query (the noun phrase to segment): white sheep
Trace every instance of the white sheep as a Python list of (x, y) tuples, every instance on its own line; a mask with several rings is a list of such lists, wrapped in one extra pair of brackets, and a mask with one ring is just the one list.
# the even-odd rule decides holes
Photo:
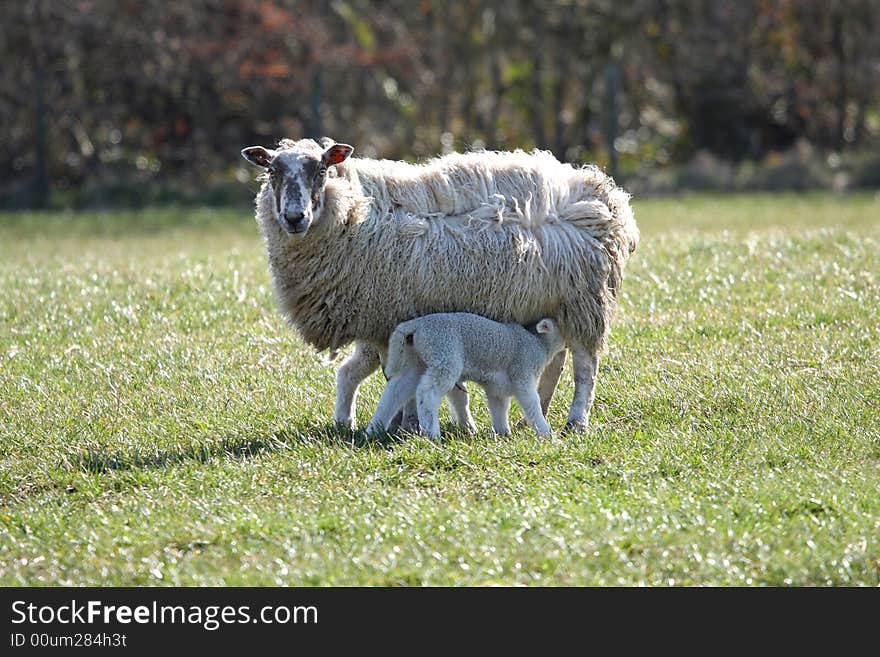
[(438, 406), (443, 396), (464, 381), (477, 382), (485, 391), (495, 434), (509, 434), (508, 414), (511, 398), (516, 397), (528, 422), (541, 436), (550, 436), (551, 429), (541, 408), (537, 382), (546, 365), (565, 345), (555, 321), (549, 318), (541, 319), (531, 331), (518, 324), (502, 324), (471, 313), (441, 313), (428, 315), (402, 323), (392, 334), (389, 340), (385, 372), (388, 382), (367, 430), (368, 434), (375, 434), (384, 429), (409, 400), (416, 398), (419, 429), (434, 440), (440, 436)]
[[(351, 145), (283, 140), (275, 151), (254, 145), (241, 151), (245, 159), (267, 171), (256, 199), (256, 217), (264, 237), (274, 286), (282, 313), (316, 349), (338, 349), (354, 341), (357, 348), (338, 370), (335, 421), (352, 427), (357, 387), (378, 366), (391, 332), (402, 321), (437, 312), (472, 312), (497, 321), (527, 325), (543, 317), (554, 317), (573, 356), (575, 390), (567, 427), (585, 428), (593, 396), (599, 353), (608, 335), (626, 260), (640, 239), (627, 194), (595, 167), (576, 168), (559, 162), (549, 152), (479, 152), (446, 155), (418, 165), (382, 160), (350, 158)], [(545, 412), (562, 367), (565, 352), (561, 352), (546, 369), (539, 386)], [(453, 389), (453, 409), (467, 405), (466, 393)]]

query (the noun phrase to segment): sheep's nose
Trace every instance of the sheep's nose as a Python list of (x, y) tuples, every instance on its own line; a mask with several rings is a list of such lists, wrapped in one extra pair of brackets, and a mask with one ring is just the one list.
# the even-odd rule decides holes
[(286, 232), (292, 235), (293, 234), (303, 233), (308, 229), (310, 221), (305, 216), (303, 212), (285, 212), (283, 218), (280, 223)]

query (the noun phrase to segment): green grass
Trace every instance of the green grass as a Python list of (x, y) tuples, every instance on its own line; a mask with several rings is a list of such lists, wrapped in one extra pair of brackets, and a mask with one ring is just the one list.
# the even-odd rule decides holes
[[(777, 196), (697, 196), (635, 203), (643, 240), (628, 269), (617, 325), (602, 364), (590, 431), (543, 443), (524, 430), (507, 439), (449, 435), (440, 446), (414, 436), (376, 443), (331, 428), (335, 368), (303, 345), (275, 313), (262, 246), (247, 212), (172, 210), (114, 214), (0, 214), (0, 585), (141, 585), (551, 584), (556, 585), (879, 585), (880, 569), (880, 200), (873, 196)], [(378, 374), (362, 389), (357, 421), (364, 426), (382, 389)], [(550, 413), (553, 427), (562, 427), (572, 390), (567, 370)], [(483, 396), (472, 387), (477, 424), (489, 427)]]

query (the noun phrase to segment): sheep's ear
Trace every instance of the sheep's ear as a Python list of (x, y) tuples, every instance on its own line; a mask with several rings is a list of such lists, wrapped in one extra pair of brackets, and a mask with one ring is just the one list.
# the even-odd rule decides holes
[(258, 167), (267, 168), (276, 155), (276, 152), (265, 148), (261, 146), (252, 146), (243, 149), (241, 152), (242, 156), (248, 161)]
[(326, 149), (323, 154), (322, 161), (325, 166), (329, 166), (336, 165), (346, 160), (352, 153), (354, 149), (352, 146), (346, 144), (336, 143)]
[(536, 332), (540, 334), (548, 333), (552, 331), (554, 326), (553, 320), (548, 318), (544, 318), (537, 323), (536, 328)]

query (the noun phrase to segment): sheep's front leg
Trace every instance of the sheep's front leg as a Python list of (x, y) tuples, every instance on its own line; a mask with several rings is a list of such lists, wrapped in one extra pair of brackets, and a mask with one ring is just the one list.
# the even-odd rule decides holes
[(498, 435), (510, 435), (509, 418), (509, 409), (511, 398), (507, 396), (499, 395), (487, 389), (487, 403), (492, 421), (493, 432)]
[(538, 390), (540, 398), (540, 405), (542, 413), (546, 417), (554, 393), (563, 369), (567, 351), (563, 349), (549, 362), (540, 377), (538, 385)]
[(573, 373), (574, 377), (574, 395), (566, 426), (566, 431), (585, 431), (588, 424), (589, 414), (595, 393), (595, 384), (598, 367), (598, 355), (582, 347), (572, 348)]
[(457, 383), (447, 394), (452, 414), (457, 424), (469, 433), (475, 433), (477, 428), (469, 409), (469, 395), (465, 386), (461, 383)]
[(358, 342), (354, 351), (339, 367), (336, 374), (337, 393), (334, 414), (334, 420), (338, 426), (355, 429), (355, 405), (358, 387), (363, 380), (378, 368), (380, 362), (379, 353), (375, 348), (367, 344)]
[(541, 402), (539, 394), (535, 386), (531, 385), (529, 386), (524, 386), (516, 390), (516, 398), (521, 407), (528, 422), (538, 433), (542, 437), (548, 437), (552, 436), (552, 431), (541, 409)]

